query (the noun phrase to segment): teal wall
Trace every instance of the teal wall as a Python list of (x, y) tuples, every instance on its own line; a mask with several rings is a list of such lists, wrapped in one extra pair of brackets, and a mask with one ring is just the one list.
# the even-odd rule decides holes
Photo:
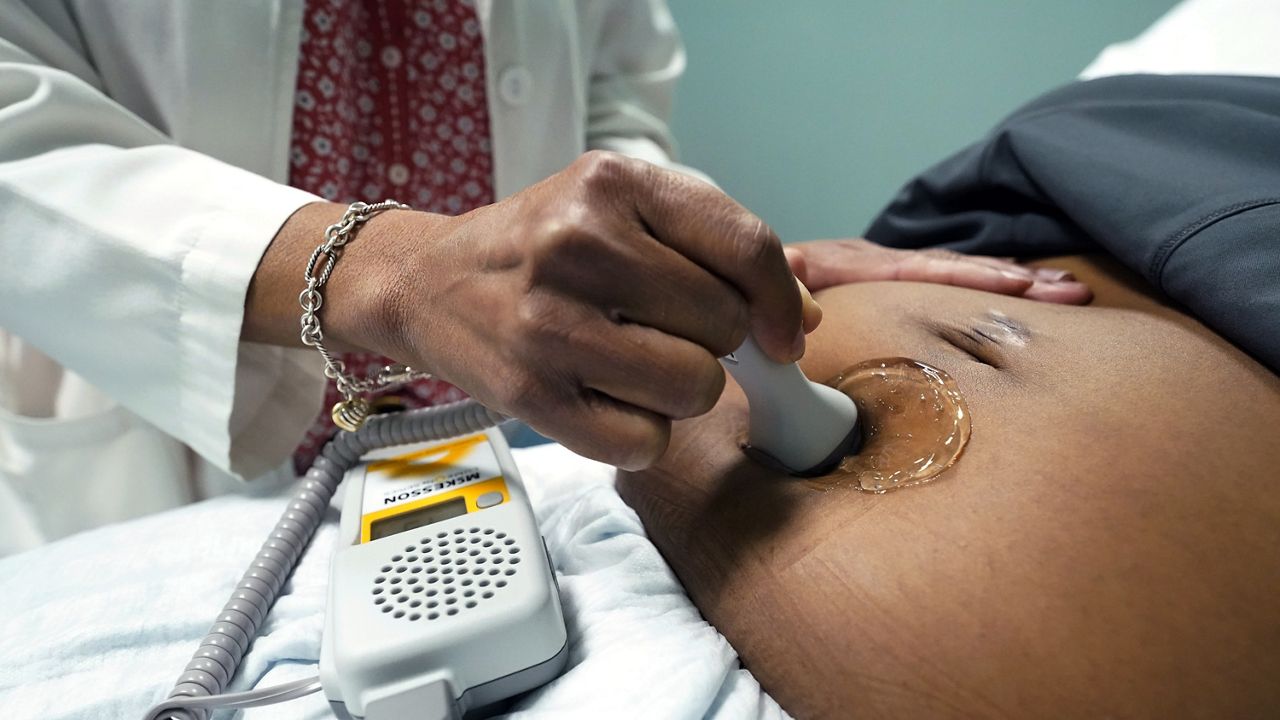
[(673, 125), (684, 161), (712, 175), (725, 190), (765, 219), (787, 240), (858, 235), (904, 180), (970, 142), (1020, 104), (1073, 77), (1107, 44), (1133, 37), (1174, 4), (1166, 0), (668, 0), (685, 41), (690, 64), (677, 94)]

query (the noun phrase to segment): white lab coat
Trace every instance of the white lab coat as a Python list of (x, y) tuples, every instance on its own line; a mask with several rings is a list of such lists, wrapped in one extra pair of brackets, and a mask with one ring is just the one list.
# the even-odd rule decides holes
[[(303, 2), (299, 0), (25, 0), (0, 0), (0, 556), (80, 530), (189, 502), (226, 485), (230, 477), (285, 480), (288, 454), (320, 410), (323, 380), (314, 352), (241, 343), (239, 337), (247, 285), (267, 244), (290, 214), (316, 197), (285, 186)], [(683, 48), (662, 0), (475, 0), (483, 29), (496, 191), (501, 198), (560, 169), (589, 147), (615, 150), (669, 165), (672, 145), (667, 125), (672, 88), (684, 65)]]

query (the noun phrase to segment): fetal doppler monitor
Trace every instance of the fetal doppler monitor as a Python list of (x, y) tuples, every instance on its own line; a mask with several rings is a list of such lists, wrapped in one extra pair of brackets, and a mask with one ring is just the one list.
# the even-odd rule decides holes
[[(355, 432), (340, 432), (323, 450), (166, 700), (151, 708), (146, 718), (205, 719), (213, 708), (246, 708), (280, 702), (322, 690), (338, 718), (361, 720), (451, 720), (485, 713), (501, 701), (545, 683), (562, 672), (567, 659), (567, 634), (554, 572), (521, 478), (502, 433), (494, 427), (508, 418), (469, 400), (448, 405), (374, 416)], [(240, 693), (223, 693), (279, 593), (328, 510), (337, 486), (347, 482), (331, 572), (318, 677)]]
[(347, 473), (338, 549), (332, 560), (319, 680), (337, 715), (344, 718), (453, 718), (541, 685), (560, 674), (567, 658), (567, 637), (555, 577), (520, 477), (500, 430), (492, 430), (449, 440), (378, 451)]

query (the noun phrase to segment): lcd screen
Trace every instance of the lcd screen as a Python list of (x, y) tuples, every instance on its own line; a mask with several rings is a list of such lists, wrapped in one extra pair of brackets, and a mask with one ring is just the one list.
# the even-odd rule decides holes
[(419, 528), (445, 520), (466, 514), (467, 510), (465, 498), (460, 497), (441, 503), (429, 505), (413, 511), (398, 514), (373, 522), (370, 528), (370, 541), (384, 537)]

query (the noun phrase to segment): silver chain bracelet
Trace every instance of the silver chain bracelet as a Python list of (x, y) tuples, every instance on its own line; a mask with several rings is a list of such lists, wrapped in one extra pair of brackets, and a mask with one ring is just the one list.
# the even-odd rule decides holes
[[(358, 202), (352, 203), (339, 221), (326, 229), (323, 242), (311, 254), (304, 273), (306, 288), (298, 295), (302, 310), (300, 339), (304, 345), (316, 348), (325, 362), (324, 375), (333, 380), (344, 399), (333, 406), (331, 413), (334, 423), (342, 429), (353, 432), (361, 426), (371, 411), (371, 402), (362, 395), (414, 380), (432, 377), (429, 373), (418, 371), (406, 365), (385, 366), (377, 375), (361, 380), (347, 372), (345, 364), (323, 345), (324, 336), (318, 313), (324, 301), (321, 291), (329, 279), (344, 246), (352, 240), (358, 226), (385, 210), (396, 209), (411, 209), (406, 205), (389, 199), (373, 204)], [(321, 267), (318, 277), (316, 270)]]

